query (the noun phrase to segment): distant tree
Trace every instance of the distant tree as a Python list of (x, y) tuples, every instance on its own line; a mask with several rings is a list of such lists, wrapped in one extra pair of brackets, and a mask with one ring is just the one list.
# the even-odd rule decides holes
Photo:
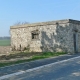
[(8, 36), (3, 36), (5, 37), (0, 37), (0, 40), (10, 40), (10, 37)]
[(29, 24), (29, 22), (25, 22), (27, 21), (23, 22), (17, 22), (13, 25), (16, 26), (24, 24)]

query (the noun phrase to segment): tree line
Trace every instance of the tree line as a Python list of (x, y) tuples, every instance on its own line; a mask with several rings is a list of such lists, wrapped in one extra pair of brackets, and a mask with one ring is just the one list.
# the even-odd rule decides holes
[(6, 37), (0, 37), (0, 40), (4, 40), (5, 39), (10, 40), (10, 37), (8, 36), (4, 36)]

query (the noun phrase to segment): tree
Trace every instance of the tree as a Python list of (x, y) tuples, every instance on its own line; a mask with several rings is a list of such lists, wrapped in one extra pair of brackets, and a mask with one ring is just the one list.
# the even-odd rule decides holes
[(17, 22), (13, 25), (16, 26), (25, 24), (29, 24), (29, 22), (24, 21), (26, 22), (19, 22), (21, 21)]

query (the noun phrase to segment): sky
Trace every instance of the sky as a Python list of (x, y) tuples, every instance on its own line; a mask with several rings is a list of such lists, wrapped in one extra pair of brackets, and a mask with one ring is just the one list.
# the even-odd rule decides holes
[(27, 22), (32, 23), (41, 22), (52, 21), (56, 20), (69, 19), (80, 20), (80, 0), (0, 0), (0, 37), (5, 36), (10, 36), (10, 26), (11, 26), (18, 22)]

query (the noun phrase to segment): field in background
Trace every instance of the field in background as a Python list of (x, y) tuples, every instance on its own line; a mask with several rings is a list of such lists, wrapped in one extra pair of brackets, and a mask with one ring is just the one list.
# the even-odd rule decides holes
[(4, 40), (0, 40), (0, 46), (10, 46), (11, 41), (8, 39), (2, 39)]

